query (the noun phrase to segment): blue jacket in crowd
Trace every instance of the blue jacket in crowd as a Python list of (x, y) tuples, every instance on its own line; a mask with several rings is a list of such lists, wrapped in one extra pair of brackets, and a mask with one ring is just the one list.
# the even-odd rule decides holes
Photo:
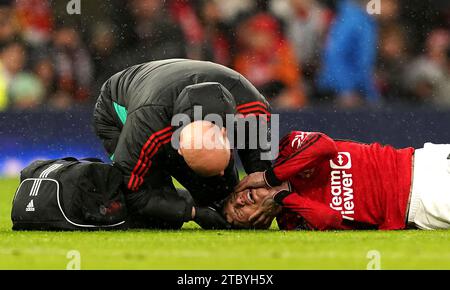
[(377, 43), (378, 35), (376, 20), (365, 11), (364, 7), (352, 0), (341, 0), (338, 6), (337, 16), (330, 30), (329, 37), (326, 44), (322, 62), (323, 66), (318, 79), (319, 89), (324, 92), (331, 91), (338, 95), (355, 92), (360, 94), (370, 102), (377, 102), (380, 98), (379, 93), (375, 87), (374, 76), (374, 72), (377, 50)]

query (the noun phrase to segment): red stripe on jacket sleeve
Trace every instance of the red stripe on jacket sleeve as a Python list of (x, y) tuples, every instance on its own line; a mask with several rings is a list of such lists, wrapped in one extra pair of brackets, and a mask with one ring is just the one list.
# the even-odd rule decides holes
[[(157, 151), (163, 144), (167, 144), (172, 139), (168, 137), (172, 135), (172, 127), (168, 127), (164, 129), (154, 133), (148, 139), (142, 148), (140, 153), (139, 158), (131, 174), (130, 179), (128, 183), (128, 188), (134, 191), (138, 189), (143, 182), (143, 178), (151, 165), (151, 158), (155, 155)], [(169, 141), (165, 143), (167, 137), (168, 138)]]
[(137, 183), (135, 186), (136, 190), (143, 184), (144, 180), (144, 178), (148, 172), (151, 167), (152, 161), (151, 163), (151, 158), (157, 153), (160, 147), (170, 142), (171, 140), (171, 136), (173, 135), (170, 135), (167, 139), (162, 141), (156, 146), (154, 151), (153, 152), (146, 160), (148, 160), (148, 164), (150, 165), (146, 166), (142, 173), (141, 172), (138, 176)]
[(270, 116), (271, 115), (269, 111), (260, 107), (253, 107), (255, 108), (250, 108), (246, 109), (238, 110), (239, 113), (244, 114), (248, 114), (252, 113), (259, 114), (264, 114), (268, 116)]
[(269, 108), (267, 106), (267, 105), (262, 102), (258, 101), (254, 102), (244, 104), (237, 106), (237, 110), (238, 110), (254, 106), (260, 106), (264, 108), (265, 109)]

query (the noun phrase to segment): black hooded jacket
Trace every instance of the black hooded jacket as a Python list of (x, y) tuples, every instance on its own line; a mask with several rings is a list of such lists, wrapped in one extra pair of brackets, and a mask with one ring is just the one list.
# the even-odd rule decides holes
[[(121, 168), (124, 175), (124, 183), (130, 191), (137, 192), (143, 184), (149, 183), (152, 187), (152, 179), (159, 180), (161, 171), (176, 177), (190, 192), (189, 183), (192, 181), (189, 174), (174, 174), (175, 171), (179, 173), (191, 171), (182, 158), (171, 145), (172, 135), (180, 128), (172, 124), (172, 118), (179, 113), (189, 116), (190, 120), (194, 120), (194, 106), (202, 107), (202, 117), (214, 113), (224, 118), (226, 114), (259, 115), (266, 115), (270, 123), (270, 106), (266, 100), (248, 80), (238, 73), (226, 67), (209, 62), (180, 59), (172, 59), (152, 62), (134, 66), (112, 76), (104, 85), (94, 113), (97, 133), (104, 143), (106, 149), (111, 154), (115, 165)], [(270, 167), (271, 162), (261, 160), (261, 149), (240, 149), (238, 154), (247, 173), (262, 171)], [(237, 180), (233, 180), (215, 196), (196, 198), (196, 193), (191, 192), (195, 200), (206, 203), (225, 197), (225, 192), (230, 193)]]

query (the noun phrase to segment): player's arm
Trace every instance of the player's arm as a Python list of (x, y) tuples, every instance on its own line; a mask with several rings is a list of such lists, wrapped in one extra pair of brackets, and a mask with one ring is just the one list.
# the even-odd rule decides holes
[(274, 166), (266, 171), (264, 175), (267, 185), (272, 186), (270, 187), (281, 185), (281, 183), (288, 180), (295, 175), (306, 170), (314, 168), (324, 161), (333, 159), (338, 153), (336, 145), (333, 139), (322, 133), (313, 132), (312, 133), (296, 131), (291, 133), (286, 140), (282, 140), (280, 151), (280, 156)]
[(323, 231), (328, 230), (342, 230), (347, 228), (341, 215), (337, 212), (333, 210), (326, 205), (301, 196), (295, 193), (285, 191), (277, 194), (274, 198), (276, 203), (277, 203), (286, 209), (297, 214), (303, 218), (312, 229)]
[(305, 170), (312, 169), (320, 164), (324, 161), (333, 159), (338, 153), (334, 140), (322, 133), (314, 133), (295, 131), (283, 138), (280, 143), (280, 154), (275, 165), (264, 172), (260, 172), (252, 174), (243, 179), (236, 189), (237, 192), (247, 188), (270, 187), (280, 186), (284, 181), (288, 181), (292, 177)]

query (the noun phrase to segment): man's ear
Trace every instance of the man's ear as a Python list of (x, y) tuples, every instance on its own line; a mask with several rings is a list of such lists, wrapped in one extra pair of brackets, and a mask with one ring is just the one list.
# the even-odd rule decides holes
[(181, 149), (182, 148), (178, 149), (178, 154), (182, 156), (183, 156), (183, 154)]
[(222, 127), (221, 132), (223, 137), (226, 138), (227, 138), (227, 129), (224, 127)]
[(223, 139), (224, 141), (225, 139), (226, 146), (229, 148), (227, 149), (232, 149), (230, 148), (231, 146), (230, 141), (228, 137), (228, 132), (226, 128), (224, 126), (221, 130), (222, 135)]

